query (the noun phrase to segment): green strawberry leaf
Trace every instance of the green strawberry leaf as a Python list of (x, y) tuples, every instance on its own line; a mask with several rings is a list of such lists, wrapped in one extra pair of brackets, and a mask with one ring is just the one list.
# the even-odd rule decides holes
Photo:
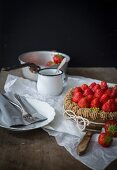
[(115, 134), (113, 133), (117, 132), (117, 126), (115, 125), (109, 125), (108, 130), (110, 133)]

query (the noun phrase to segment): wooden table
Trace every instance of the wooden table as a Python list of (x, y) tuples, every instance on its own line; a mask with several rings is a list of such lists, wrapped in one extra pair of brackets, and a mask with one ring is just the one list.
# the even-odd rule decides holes
[[(37, 129), (32, 131), (24, 132), (14, 132), (1, 128), (0, 129), (0, 170), (66, 170), (72, 170), (70, 169), (77, 170), (89, 170), (89, 168), (84, 165), (80, 162), (75, 159), (67, 152), (65, 148), (58, 145), (57, 145), (56, 141), (54, 137), (50, 137), (46, 132), (41, 129)], [(117, 70), (114, 68), (69, 68), (68, 70), (68, 74), (72, 75), (76, 75), (88, 77), (96, 79), (103, 80), (114, 83), (117, 83)], [(15, 75), (21, 76), (21, 70), (19, 69), (20, 70), (16, 70), (8, 72), (1, 72), (0, 75), (0, 91), (3, 92), (3, 89), (6, 78), (8, 74), (9, 73)], [(115, 170), (117, 166), (117, 160), (113, 162), (105, 169), (108, 170)]]

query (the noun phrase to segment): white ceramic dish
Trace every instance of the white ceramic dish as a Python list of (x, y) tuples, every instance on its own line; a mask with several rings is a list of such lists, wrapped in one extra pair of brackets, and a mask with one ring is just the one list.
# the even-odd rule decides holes
[(44, 102), (31, 98), (26, 98), (27, 100), (37, 111), (38, 112), (45, 116), (46, 118), (47, 116), (47, 120), (40, 122), (36, 122), (36, 123), (25, 126), (18, 127), (16, 128), (17, 127), (13, 128), (15, 127), (10, 127), (4, 122), (0, 119), (0, 127), (8, 129), (14, 131), (27, 131), (43, 127), (47, 125), (53, 120), (55, 116), (55, 112), (54, 108), (49, 105), (48, 103)]
[[(52, 62), (53, 58), (54, 55), (59, 53), (61, 55), (66, 58), (66, 62), (62, 68), (60, 69), (65, 73), (66, 73), (68, 65), (69, 60), (70, 62), (70, 57), (67, 55), (63, 53), (50, 51), (37, 51), (33, 52), (30, 52), (24, 53), (19, 56), (19, 60), (21, 64), (28, 63), (33, 63), (40, 66), (42, 68), (46, 68), (47, 62), (51, 60)], [(22, 72), (24, 77), (30, 79), (30, 80), (34, 80), (37, 81), (37, 74), (31, 72), (28, 67), (24, 67), (26, 68), (22, 68)], [(59, 66), (57, 65), (53, 66), (52, 67), (56, 68)]]

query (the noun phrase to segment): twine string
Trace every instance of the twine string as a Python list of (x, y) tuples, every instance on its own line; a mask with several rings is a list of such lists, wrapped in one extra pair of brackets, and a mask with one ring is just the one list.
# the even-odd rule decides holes
[(85, 127), (89, 125), (89, 120), (85, 118), (81, 117), (83, 116), (78, 116), (71, 110), (64, 110), (64, 117), (67, 119), (71, 119), (75, 121), (79, 130), (82, 131), (83, 131), (87, 128)]
[(74, 111), (70, 110), (65, 110), (64, 108), (64, 117), (67, 119), (73, 119), (71, 120), (75, 121), (77, 126), (80, 131), (83, 131), (87, 128), (85, 127), (90, 125), (88, 124), (102, 124), (103, 126), (104, 123), (99, 122), (101, 123), (97, 122), (89, 121), (89, 120), (81, 116), (76, 115)]

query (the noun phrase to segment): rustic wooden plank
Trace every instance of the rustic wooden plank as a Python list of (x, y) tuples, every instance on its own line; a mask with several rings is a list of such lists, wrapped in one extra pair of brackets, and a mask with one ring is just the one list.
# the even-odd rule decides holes
[(68, 70), (68, 74), (73, 75), (83, 76), (86, 77), (100, 80), (104, 80), (111, 83), (117, 83), (117, 69), (113, 67), (99, 67), (91, 68), (93, 67), (86, 68), (88, 67), (80, 68), (82, 67), (78, 68), (77, 67), (75, 68), (69, 68)]

